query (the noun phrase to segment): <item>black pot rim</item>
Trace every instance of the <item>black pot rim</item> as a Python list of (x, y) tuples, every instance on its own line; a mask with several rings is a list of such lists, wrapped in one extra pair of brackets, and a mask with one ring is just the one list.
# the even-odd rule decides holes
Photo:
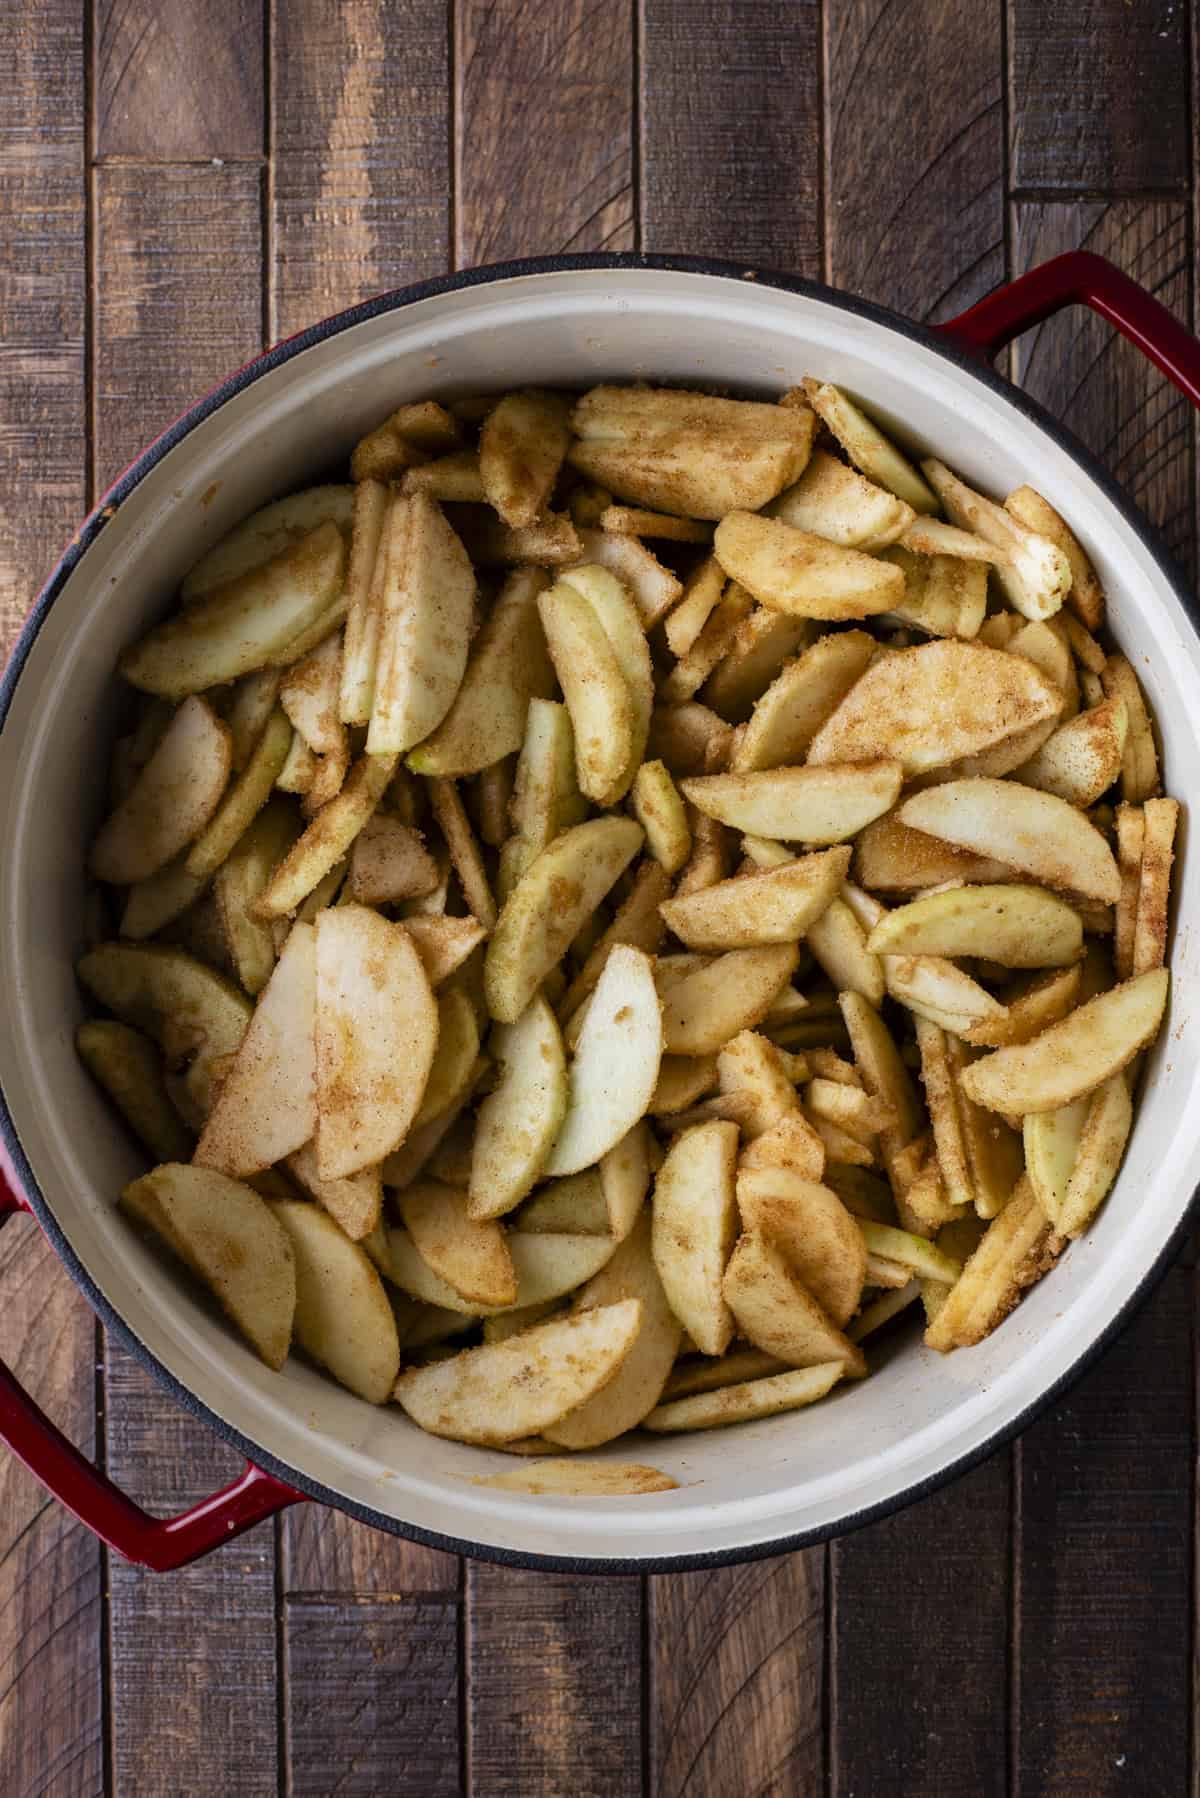
[[(195, 403), (134, 460), (83, 521), (36, 598), (0, 680), (0, 738), (4, 730), (17, 684), (46, 617), (77, 565), (123, 503), (170, 450), (221, 406), (259, 379), (314, 345), (372, 318), (442, 294), (518, 278), (576, 271), (662, 271), (741, 280), (826, 303), (918, 343), (997, 393), (1046, 432), (1082, 467), (1155, 560), (1196, 631), (1197, 603), (1159, 537), (1097, 460), (1060, 421), (986, 364), (925, 325), (820, 282), (722, 259), (624, 252), (565, 255), (509, 261), (442, 276), (385, 293), (338, 313), (265, 350)], [(392, 1517), (346, 1497), (268, 1452), (209, 1407), (162, 1362), (104, 1295), (67, 1240), (24, 1152), (4, 1093), (0, 1089), (0, 1134), (25, 1198), (57, 1254), (104, 1324), (177, 1401), (254, 1464), (314, 1501), (335, 1507), (367, 1525), (437, 1549), (514, 1567), (589, 1575), (680, 1572), (748, 1562), (820, 1544), (900, 1511), (967, 1472), (1017, 1437), (1091, 1368), (1146, 1304), (1174, 1259), (1200, 1207), (1200, 1185), (1176, 1227), (1130, 1298), (1059, 1378), (983, 1442), (893, 1495), (819, 1528), (777, 1535), (753, 1544), (699, 1553), (623, 1558), (529, 1553), (440, 1534)]]

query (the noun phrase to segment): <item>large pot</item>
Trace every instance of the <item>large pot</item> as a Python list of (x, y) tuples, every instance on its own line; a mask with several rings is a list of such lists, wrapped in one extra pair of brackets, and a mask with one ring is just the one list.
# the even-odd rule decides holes
[(72, 1038), (82, 1007), (71, 969), (81, 935), (82, 855), (101, 810), (105, 751), (117, 719), (116, 653), (166, 607), (187, 565), (246, 512), (338, 463), (358, 436), (398, 402), (441, 392), (644, 376), (773, 394), (811, 370), (862, 394), (905, 443), (937, 454), (990, 493), (1030, 480), (1063, 512), (1083, 540), (1109, 593), (1114, 634), (1138, 667), (1162, 733), (1168, 789), (1186, 794), (1200, 754), (1200, 644), (1182, 583), (1131, 504), (1053, 420), (993, 372), (987, 360), (1017, 332), (1072, 300), (1096, 306), (1200, 402), (1200, 347), (1147, 295), (1099, 259), (1078, 254), (1050, 263), (936, 332), (814, 284), (679, 258), (589, 257), (512, 265), (424, 284), (353, 309), (266, 353), (198, 404), (141, 456), (83, 525), (30, 615), (0, 691), (0, 839), (4, 844), (0, 978), (10, 1009), (0, 1048), (0, 1122), (9, 1164), (8, 1208), (30, 1208), (108, 1328), (183, 1401), (249, 1457), (247, 1476), (194, 1511), (166, 1522), (149, 1519), (84, 1462), (0, 1369), (0, 1435), (78, 1516), (126, 1555), (158, 1567), (178, 1565), (298, 1497), (331, 1503), (376, 1526), (467, 1553), (585, 1569), (684, 1567), (805, 1544), (913, 1500), (1013, 1435), (1103, 1348), (1165, 1267), (1189, 1216), (1200, 1132), (1200, 1019), (1189, 1002), (1200, 942), (1200, 861), (1181, 859), (1171, 1019), (1151, 1060), (1126, 1166), (1095, 1225), (987, 1343), (944, 1359), (911, 1336), (876, 1356), (877, 1370), (815, 1410), (694, 1437), (656, 1439), (639, 1450), (681, 1482), (670, 1493), (608, 1501), (543, 1499), (476, 1486), (472, 1477), (511, 1461), (420, 1434), (397, 1408), (371, 1408), (298, 1359), (272, 1374), (112, 1211), (117, 1190), (143, 1165), (75, 1057)]

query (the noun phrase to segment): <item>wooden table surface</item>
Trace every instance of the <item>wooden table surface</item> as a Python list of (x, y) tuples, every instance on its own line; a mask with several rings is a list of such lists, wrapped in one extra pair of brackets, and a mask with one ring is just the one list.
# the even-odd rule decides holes
[[(538, 252), (622, 247), (709, 253), (820, 277), (921, 319), (945, 319), (1018, 271), (1072, 245), (1101, 250), (1189, 319), (1194, 207), (1187, 0), (764, 0), (163, 0), (9, 0), (0, 37), (0, 623), (7, 642), (71, 527), (133, 454), (193, 398), (267, 342), (380, 290), (467, 265)], [(826, 1547), (720, 1571), (655, 1578), (574, 1579), (461, 1562), (303, 1506), (177, 1577), (148, 1576), (106, 1555), (6, 1456), (0, 1466), (0, 1793), (7, 1798), (111, 1792), (142, 1798), (275, 1794), (749, 1798), (759, 1795), (1187, 1794), (1193, 1787), (1194, 1272), (1185, 1260), (1102, 1364), (1015, 1445), (925, 1503)], [(174, 1510), (229, 1478), (234, 1458), (110, 1343), (30, 1221), (0, 1235), (0, 1350), (48, 1410), (143, 1503)], [(1191, 565), (1195, 546), (1194, 423), (1183, 402), (1090, 315), (1064, 315), (1016, 345), (1012, 371), (1096, 450)]]

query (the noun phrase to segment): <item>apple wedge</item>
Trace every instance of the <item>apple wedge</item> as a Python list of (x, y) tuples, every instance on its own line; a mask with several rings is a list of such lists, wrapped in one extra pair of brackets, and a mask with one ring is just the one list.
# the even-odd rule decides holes
[(898, 798), (904, 774), (899, 761), (850, 759), (838, 765), (773, 768), (757, 772), (717, 774), (687, 779), (681, 783), (683, 793), (699, 810), (733, 828), (763, 838), (820, 845), (842, 842), (891, 808)]
[(273, 873), (255, 906), (257, 916), (268, 919), (290, 915), (345, 856), (354, 840), (374, 812), (396, 769), (395, 755), (362, 755), (351, 769), (339, 793), (313, 819)]
[(845, 547), (876, 551), (896, 542), (916, 517), (912, 506), (873, 482), (825, 450), (814, 451), (800, 480), (767, 506), (767, 515)]
[(816, 421), (808, 408), (790, 408), (663, 388), (599, 386), (586, 393), (572, 411), (571, 426), (576, 438), (567, 457), (572, 466), (622, 500), (670, 514), (717, 520), (739, 506), (755, 512), (798, 478), (809, 458)]
[(550, 654), (573, 727), (577, 778), (581, 792), (599, 806), (614, 806), (626, 792), (635, 771), (637, 711), (619, 659), (596, 610), (579, 589), (562, 579), (539, 597), (539, 612)]
[(808, 402), (863, 475), (906, 503), (918, 514), (933, 513), (938, 510), (936, 498), (915, 468), (845, 392), (834, 385), (806, 378), (802, 387)]
[(622, 675), (633, 710), (633, 742), (632, 763), (634, 772), (644, 759), (654, 698), (654, 673), (643, 622), (626, 586), (611, 570), (596, 564), (585, 564), (565, 570), (560, 579), (583, 596), (600, 622)]
[(691, 831), (685, 805), (669, 772), (660, 760), (643, 762), (633, 782), (632, 803), (634, 813), (646, 834), (648, 852), (661, 866), (667, 875), (677, 874), (689, 859), (692, 847)]
[(192, 695), (181, 704), (126, 797), (101, 828), (91, 849), (90, 869), (95, 878), (112, 884), (129, 885), (155, 875), (201, 833), (219, 806), (231, 771), (232, 747), (230, 733), (205, 700)]
[(1027, 1179), (1021, 1181), (1009, 1202), (994, 1220), (935, 1315), (924, 1337), (927, 1346), (941, 1352), (978, 1343), (994, 1329), (1017, 1303), (1024, 1288), (1036, 1281), (1049, 1268), (1062, 1246), (1062, 1238), (1055, 1235)]
[(304, 1350), (352, 1392), (371, 1403), (381, 1404), (388, 1398), (399, 1369), (400, 1351), (396, 1322), (377, 1270), (360, 1244), (351, 1240), (325, 1210), (303, 1201), (276, 1201), (269, 1206), (290, 1242), (294, 1258), (296, 1286), (295, 1335)]
[(436, 988), (462, 965), (476, 948), (485, 940), (487, 933), (483, 925), (473, 917), (452, 917), (441, 915), (413, 915), (402, 920), (402, 926), (413, 940), (431, 986)]
[[(910, 548), (897, 544), (880, 553), (884, 559), (898, 566), (906, 576), (903, 600), (894, 608), (896, 618), (933, 636), (972, 639), (978, 634), (986, 616), (988, 569), (985, 563), (954, 554), (917, 554)], [(910, 531), (906, 543), (913, 539)]]
[(185, 859), (186, 872), (195, 880), (205, 881), (215, 874), (239, 846), (259, 814), (269, 801), (292, 747), (293, 731), (283, 711), (276, 707), (270, 715), (243, 771), (230, 785), (206, 827), (192, 843)]
[(1062, 705), (1062, 693), (1029, 660), (980, 644), (946, 638), (884, 656), (866, 671), (815, 735), (809, 749), (809, 763), (865, 762), (882, 756), (901, 765), (907, 775), (945, 767), (987, 749), (1028, 728), (1057, 719)]
[(730, 762), (731, 771), (742, 773), (802, 762), (814, 737), (869, 666), (879, 649), (874, 639), (865, 632), (852, 630), (820, 637), (780, 673), (757, 702)]
[(663, 621), (663, 632), (668, 648), (676, 658), (684, 657), (695, 643), (722, 596), (726, 579), (725, 574), (715, 556), (708, 555), (687, 578), (682, 595)]
[(777, 867), (736, 877), (661, 904), (660, 911), (669, 928), (691, 950), (722, 950), (799, 941), (839, 893), (849, 867), (850, 851), (842, 847), (790, 860)]
[(790, 1269), (837, 1326), (843, 1328), (859, 1307), (867, 1270), (867, 1251), (861, 1230), (837, 1194), (821, 1183), (800, 1177), (781, 1167), (742, 1167), (737, 1178), (736, 1193), (743, 1229), (762, 1235), (778, 1249)]
[(347, 615), (342, 645), (337, 714), (344, 724), (366, 725), (370, 720), (376, 677), (384, 585), (387, 578), (391, 542), (390, 513), (401, 502), (382, 481), (362, 480), (354, 488), (354, 508), (350, 555), (345, 584)]
[(799, 960), (796, 944), (776, 944), (730, 951), (691, 969), (680, 978), (667, 984), (660, 976), (659, 986), (663, 1004), (663, 1053), (698, 1057), (715, 1053), (739, 1031), (756, 1027), (765, 1017), (775, 999), (792, 978)]
[(517, 1229), (524, 1233), (542, 1234), (606, 1236), (610, 1234), (608, 1211), (598, 1168), (593, 1167), (576, 1174), (546, 1181), (521, 1207), (514, 1221)]
[(994, 857), (1039, 882), (1109, 904), (1117, 902), (1121, 888), (1119, 870), (1106, 841), (1082, 813), (1058, 797), (1007, 780), (970, 778), (939, 785), (913, 795), (898, 808), (901, 822), (976, 854)]
[[(1085, 1120), (1092, 1100), (1090, 1096), (1083, 1096), (1055, 1110), (1028, 1114), (1023, 1121), (1023, 1144), (1027, 1174), (1040, 1207), (1057, 1229), (1070, 1177), (1075, 1164)], [(1122, 1076), (1117, 1077), (1123, 1087), (1124, 1083)]]
[(824, 1397), (846, 1372), (845, 1362), (837, 1359), (828, 1363), (756, 1377), (660, 1404), (643, 1420), (642, 1427), (653, 1433), (677, 1433), (719, 1427), (775, 1415), (804, 1407)]
[(470, 1172), (470, 1216), (479, 1219), (493, 1218), (512, 1210), (532, 1188), (558, 1134), (566, 1110), (567, 1086), (565, 1058), (558, 1026), (547, 1002), (538, 994), (514, 1023), (495, 1027), (488, 1045), (501, 1070), (499, 1085), (479, 1108)]
[(419, 1109), (434, 1058), (437, 1041), (437, 1008), (416, 947), (404, 928), (361, 906), (349, 905), (321, 912), (316, 921), (316, 1148), (319, 1172), (324, 1179), (344, 1178), (382, 1161), (404, 1138)]
[(365, 1241), (380, 1225), (382, 1206), (381, 1170), (378, 1165), (364, 1169), (350, 1177), (334, 1180), (324, 1180), (320, 1177), (314, 1145), (308, 1143), (287, 1158), (286, 1166), (288, 1174), (311, 1198), (324, 1207), (350, 1239)]
[(465, 1351), (449, 1359), (403, 1373), (395, 1384), (394, 1397), (413, 1420), (430, 1433), (466, 1442), (500, 1444), (543, 1432), (595, 1395), (615, 1375), (635, 1344), (641, 1325), (640, 1301), (631, 1298), (537, 1325), (506, 1340)]
[(497, 1222), (472, 1219), (468, 1213), (466, 1192), (435, 1181), (416, 1181), (399, 1196), (400, 1215), (416, 1249), (424, 1261), (465, 1300), (494, 1309), (517, 1303), (517, 1279), (502, 1227)]
[(390, 511), (387, 574), (381, 597), (381, 625), (376, 676), (367, 744), (369, 754), (404, 753), (426, 738), (444, 719), (461, 685), (467, 664), (476, 594), (476, 576), (464, 546), (436, 502), (421, 492), (401, 498)]
[(1071, 569), (1071, 583), (1067, 596), (1067, 602), (1090, 633), (1100, 629), (1104, 622), (1105, 600), (1103, 590), (1093, 567), (1077, 537), (1054, 507), (1031, 486), (1021, 485), (1007, 496), (1004, 506), (1018, 521), (1032, 531), (1056, 544), (1066, 556)]
[(111, 1099), (132, 1130), (157, 1162), (183, 1162), (190, 1158), (193, 1140), (171, 1103), (164, 1084), (162, 1058), (155, 1044), (139, 1031), (117, 1020), (96, 1019), (83, 1022), (76, 1031), (76, 1049), (93, 1077)]
[(643, 1118), (601, 1158), (598, 1167), (610, 1234), (619, 1242), (624, 1240), (635, 1224), (649, 1191), (657, 1145), (647, 1124)]
[(511, 1024), (520, 1016), (545, 978), (642, 845), (645, 835), (633, 819), (616, 816), (593, 819), (561, 833), (530, 865), (506, 901), (488, 946), (483, 974), (488, 1008), (495, 1020)]
[(1133, 1121), (1132, 1105), (1126, 1076), (1122, 1074), (1113, 1077), (1093, 1093), (1088, 1101), (1076, 1154), (1056, 1220), (1056, 1227), (1064, 1236), (1073, 1237), (1080, 1235), (1112, 1187), (1120, 1166)]
[(733, 1336), (733, 1317), (722, 1293), (722, 1282), (738, 1229), (735, 1180), (739, 1130), (734, 1123), (717, 1120), (687, 1129), (675, 1140), (656, 1178), (653, 1201), (652, 1248), (654, 1262), (671, 1308), (702, 1354), (721, 1355)]
[(579, 1450), (598, 1446), (636, 1427), (658, 1402), (678, 1352), (683, 1330), (668, 1301), (652, 1255), (650, 1213), (645, 1212), (602, 1270), (576, 1295), (574, 1315), (629, 1299), (641, 1302), (641, 1320), (636, 1340), (614, 1377), (598, 1392), (555, 1424), (544, 1426), (548, 1439), (563, 1447)]
[(267, 562), (211, 590), (195, 604), (160, 623), (121, 657), (120, 668), (127, 681), (139, 689), (179, 700), (267, 665), (329, 611), (341, 591), (346, 554), (342, 535), (336, 524), (329, 520)]
[(1083, 810), (1098, 800), (1116, 780), (1121, 771), (1127, 732), (1127, 712), (1124, 701), (1117, 695), (1079, 713), (1053, 732), (1031, 759), (1021, 764), (1016, 771), (1018, 781), (1050, 793)]
[(1037, 968), (1070, 965), (1079, 959), (1083, 951), (1083, 929), (1078, 913), (1061, 899), (1039, 887), (1014, 884), (963, 887), (926, 896), (887, 913), (871, 930), (867, 948), (880, 955), (978, 957), (1013, 968)]
[(454, 450), (430, 462), (415, 465), (405, 470), (400, 482), (400, 492), (424, 491), (440, 502), (483, 504), (486, 500), (478, 449)]
[(333, 484), (310, 487), (268, 504), (237, 525), (197, 561), (183, 581), (180, 591), (182, 602), (188, 606), (205, 595), (273, 559), (324, 524), (332, 521), (346, 537), (350, 534), (355, 492), (351, 485)]
[(414, 1128), (420, 1128), (459, 1103), (472, 1086), (480, 1049), (480, 1033), (474, 1003), (460, 986), (446, 986), (437, 996), (437, 1041), (420, 1106), (413, 1121)]
[(600, 566), (615, 575), (630, 594), (644, 629), (648, 630), (669, 612), (683, 590), (683, 585), (671, 569), (663, 564), (639, 539), (607, 529), (585, 529), (579, 531), (579, 556), (573, 560)]
[(235, 1176), (260, 1172), (304, 1146), (317, 1126), (313, 1037), (316, 992), (316, 940), (313, 926), (297, 923), (291, 930), (279, 960), (261, 996), (229, 1072), (223, 1080), (195, 1152), (195, 1163)]
[(485, 497), (506, 524), (513, 527), (530, 526), (545, 512), (570, 443), (569, 403), (565, 396), (551, 391), (530, 389), (508, 393), (490, 410), (480, 431), (479, 468)]
[(1074, 1005), (1081, 988), (1081, 965), (1053, 970), (1003, 989), (998, 997), (1003, 1001), (996, 1016), (955, 1032), (973, 1045), (983, 1047), (998, 1047), (1026, 1042), (1066, 1015)]
[(87, 952), (76, 965), (79, 979), (100, 1003), (126, 1023), (148, 1032), (163, 1050), (168, 1067), (188, 1063), (187, 1087), (202, 1116), (210, 1109), (217, 1072), (239, 1048), (252, 1015), (252, 1004), (228, 979), (182, 949), (158, 945), (109, 942)]
[(750, 1230), (741, 1236), (731, 1256), (722, 1283), (722, 1292), (741, 1334), (755, 1346), (796, 1368), (841, 1360), (848, 1376), (859, 1377), (868, 1371), (861, 1351), (844, 1336), (791, 1271), (781, 1251), (762, 1235)]
[(406, 825), (393, 815), (376, 812), (366, 823), (353, 842), (350, 853), (349, 890), (358, 902), (369, 905), (389, 904), (429, 895), (437, 889), (440, 879), (438, 865), (425, 847), (420, 833)]
[[(729, 646), (703, 685), (704, 701), (729, 720), (742, 722), (796, 653), (805, 649), (812, 641), (817, 628), (812, 620), (756, 605), (737, 626)], [(733, 591), (741, 591), (734, 582)]]
[(894, 811), (865, 827), (855, 844), (855, 878), (862, 887), (879, 893), (917, 891), (951, 882), (996, 883), (1015, 876), (1006, 864), (992, 858), (974, 855), (902, 823)]
[(121, 1209), (136, 1222), (150, 1228), (211, 1289), (224, 1310), (266, 1364), (277, 1371), (287, 1359), (297, 1301), (297, 1277), (290, 1240), (269, 1205), (252, 1189), (213, 1170), (168, 1163), (127, 1186), (121, 1194)]
[(844, 548), (777, 519), (746, 511), (734, 511), (724, 515), (714, 535), (714, 550), (725, 572), (764, 605), (795, 616), (834, 621), (852, 620), (891, 610), (904, 594), (904, 575), (897, 567), (854, 549)]
[(1013, 1116), (1056, 1110), (1091, 1092), (1120, 1071), (1156, 1036), (1165, 1009), (1170, 979), (1166, 969), (1156, 969), (1129, 980), (1093, 998), (1025, 1044), (1001, 1048), (963, 1070), (962, 1087), (976, 1104)]
[(662, 1052), (662, 1018), (653, 965), (647, 954), (629, 945), (620, 944), (613, 947), (594, 992), (568, 1074), (567, 1103), (562, 1125), (541, 1171), (547, 1176), (571, 1174), (598, 1162), (645, 1114), (657, 1081)]
[(459, 776), (478, 772), (522, 747), (531, 698), (549, 700), (554, 692), (554, 678), (538, 613), (538, 599), (549, 583), (543, 570), (523, 566), (510, 574), (473, 644), (462, 682), (443, 720), (408, 756), (408, 766), (419, 775)]
[(939, 460), (931, 457), (921, 463), (922, 473), (938, 496), (951, 523), (977, 533), (1001, 551), (1004, 559), (996, 564), (996, 577), (1011, 605), (1028, 619), (1046, 619), (1060, 610), (1073, 582), (1070, 562), (1066, 554), (1051, 538), (1032, 530), (1009, 511), (965, 485)]

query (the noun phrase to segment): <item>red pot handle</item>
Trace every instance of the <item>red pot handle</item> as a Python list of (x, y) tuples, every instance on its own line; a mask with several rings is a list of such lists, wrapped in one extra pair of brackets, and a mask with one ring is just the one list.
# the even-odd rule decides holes
[(1200, 407), (1200, 342), (1151, 294), (1105, 258), (1088, 251), (1073, 251), (1055, 258), (1000, 287), (957, 318), (934, 328), (958, 347), (988, 362), (1011, 340), (1069, 304), (1082, 303), (1115, 326), (1118, 331), (1141, 350), (1194, 405)]
[[(0, 1362), (0, 1439), (73, 1515), (104, 1542), (128, 1560), (159, 1572), (183, 1567), (284, 1508), (305, 1496), (249, 1462), (241, 1478), (176, 1516), (159, 1520), (141, 1509), (83, 1457), (27, 1393), (8, 1368)], [(32, 1209), (21, 1195), (6, 1153), (0, 1147), (0, 1226), (17, 1212)]]

